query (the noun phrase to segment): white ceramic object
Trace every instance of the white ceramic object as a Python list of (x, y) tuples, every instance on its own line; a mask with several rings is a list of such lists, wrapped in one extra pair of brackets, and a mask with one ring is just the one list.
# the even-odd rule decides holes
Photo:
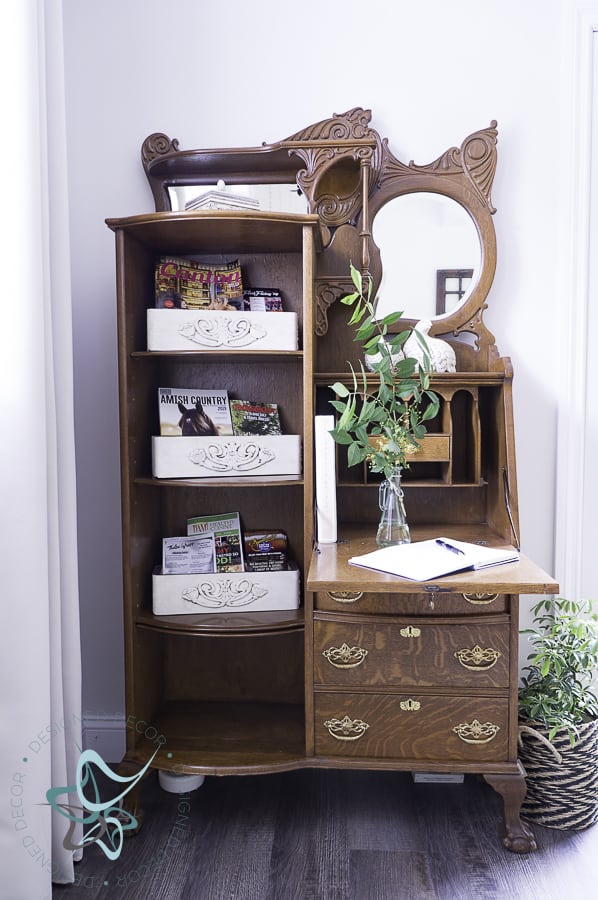
[[(428, 320), (423, 320), (417, 323), (414, 327), (425, 339), (428, 346), (430, 361), (430, 372), (456, 372), (456, 357), (453, 348), (444, 340), (429, 336), (429, 332), (432, 323)], [(405, 343), (404, 347), (405, 357), (414, 358), (423, 366), (425, 361), (424, 352), (418, 340), (416, 335), (412, 334)]]
[(206, 776), (200, 775), (190, 775), (180, 774), (159, 770), (158, 774), (160, 787), (164, 790), (170, 793), (181, 794), (195, 790), (201, 786), (204, 782)]

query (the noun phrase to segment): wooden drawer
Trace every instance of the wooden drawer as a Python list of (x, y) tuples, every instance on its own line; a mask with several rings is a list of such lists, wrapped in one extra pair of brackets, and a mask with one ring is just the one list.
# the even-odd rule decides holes
[(486, 594), (436, 593), (370, 593), (358, 591), (338, 591), (334, 590), (315, 593), (314, 604), (317, 610), (345, 613), (355, 612), (379, 615), (414, 615), (418, 616), (435, 615), (478, 615), (482, 612), (494, 613), (503, 613), (508, 611), (508, 601), (506, 595), (490, 593)]
[(438, 686), (444, 685), (507, 688), (509, 683), (509, 621), (505, 620), (488, 624), (481, 622), (438, 622), (416, 619), (361, 621), (344, 621), (318, 620), (314, 621), (314, 680), (318, 684), (377, 686), (407, 685)]
[(368, 757), (387, 760), (396, 759), (450, 761), (506, 761), (508, 757), (508, 699), (504, 698), (428, 695), (417, 693), (393, 694), (367, 693), (317, 692), (315, 696), (315, 750), (317, 756)]

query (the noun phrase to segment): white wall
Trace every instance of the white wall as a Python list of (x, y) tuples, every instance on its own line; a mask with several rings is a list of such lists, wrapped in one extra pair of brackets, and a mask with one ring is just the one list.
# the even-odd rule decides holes
[(563, 298), (556, 296), (556, 270), (559, 265), (558, 223), (561, 211), (557, 180), (568, 176), (560, 169), (563, 112), (560, 105), (561, 4), (568, 15), (568, 0), (432, 0), (422, 4), (406, 0), (308, 0), (292, 8), (274, 0), (224, 0), (210, 5), (192, 0), (101, 0), (64, 0), (76, 379), (76, 409), (85, 708), (89, 715), (118, 714), (123, 709), (120, 532), (114, 261), (113, 237), (103, 219), (152, 211), (153, 202), (140, 161), (140, 144), (149, 133), (160, 130), (180, 140), (181, 149), (258, 144), (278, 140), (313, 122), (358, 105), (373, 109), (373, 124), (401, 160), (428, 163), (471, 132), (499, 120), (499, 162), (493, 190), (498, 247), (498, 268), (485, 320), (503, 354), (511, 356), (515, 371), (515, 404), (520, 510), (524, 552), (550, 571), (553, 565), (554, 493), (558, 384), (552, 359), (552, 322)]

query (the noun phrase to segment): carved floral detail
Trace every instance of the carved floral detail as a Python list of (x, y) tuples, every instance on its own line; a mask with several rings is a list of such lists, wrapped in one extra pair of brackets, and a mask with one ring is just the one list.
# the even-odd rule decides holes
[(182, 599), (186, 602), (205, 607), (216, 609), (222, 609), (228, 607), (235, 607), (246, 606), (267, 595), (269, 591), (260, 584), (245, 578), (238, 580), (229, 579), (221, 580), (212, 580), (203, 582), (182, 592)]
[(200, 318), (194, 322), (185, 323), (179, 327), (179, 333), (188, 340), (209, 348), (214, 348), (226, 346), (234, 348), (245, 347), (262, 339), (267, 335), (266, 329), (244, 317), (238, 315), (233, 318), (227, 318), (215, 317), (211, 319)]
[(244, 472), (256, 470), (275, 459), (276, 455), (271, 449), (264, 447), (253, 441), (243, 442), (236, 440), (232, 440), (223, 443), (213, 444), (193, 450), (188, 457), (192, 463), (218, 473), (234, 471)]

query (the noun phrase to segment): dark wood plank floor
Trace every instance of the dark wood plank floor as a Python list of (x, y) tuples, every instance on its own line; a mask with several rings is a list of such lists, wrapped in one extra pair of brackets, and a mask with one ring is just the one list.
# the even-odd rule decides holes
[(583, 832), (564, 832), (533, 826), (539, 850), (521, 857), (503, 850), (498, 834), (501, 818), (501, 799), (478, 777), (467, 777), (464, 784), (414, 784), (409, 774), (398, 773), (307, 770), (279, 775), (207, 778), (203, 786), (190, 794), (189, 807), (176, 796), (161, 790), (154, 772), (143, 786), (144, 825), (139, 835), (126, 839), (120, 858), (109, 862), (98, 847), (90, 847), (76, 869), (78, 884), (54, 888), (52, 900), (105, 900), (302, 900), (582, 900), (595, 896), (598, 877), (598, 825)]

